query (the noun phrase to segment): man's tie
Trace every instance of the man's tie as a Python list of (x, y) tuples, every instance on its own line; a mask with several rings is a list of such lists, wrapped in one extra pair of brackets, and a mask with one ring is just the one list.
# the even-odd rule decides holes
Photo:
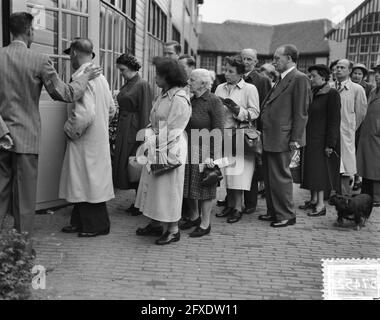
[(280, 75), (279, 79), (276, 83), (274, 87), (277, 88), (277, 86), (281, 83), (282, 79), (282, 75)]
[(337, 90), (340, 92), (342, 89), (342, 83), (338, 81), (337, 84)]

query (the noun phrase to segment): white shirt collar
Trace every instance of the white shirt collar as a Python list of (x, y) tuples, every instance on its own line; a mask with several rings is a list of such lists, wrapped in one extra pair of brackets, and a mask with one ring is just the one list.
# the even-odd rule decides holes
[(20, 40), (13, 40), (12, 43), (18, 43), (22, 44), (27, 48), (28, 48), (25, 42), (24, 42)]
[(281, 79), (283, 79), (292, 71), (297, 67), (294, 66), (292, 67), (281, 74)]

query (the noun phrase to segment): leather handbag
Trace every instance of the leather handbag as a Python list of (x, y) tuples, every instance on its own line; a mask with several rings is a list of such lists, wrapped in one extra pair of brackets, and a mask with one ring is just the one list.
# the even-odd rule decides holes
[(153, 175), (157, 177), (162, 175), (179, 167), (183, 164), (179, 163), (177, 164), (172, 164), (168, 163), (166, 164), (151, 164), (151, 171)]
[(219, 182), (223, 180), (223, 176), (221, 171), (219, 167), (217, 166), (216, 165), (213, 169), (205, 167), (202, 177), (201, 185), (205, 187), (209, 187), (217, 185)]
[(245, 155), (261, 155), (263, 151), (262, 141), (261, 140), (261, 132), (257, 130), (253, 124), (253, 122), (249, 113), (248, 114), (248, 128), (244, 128), (244, 151)]

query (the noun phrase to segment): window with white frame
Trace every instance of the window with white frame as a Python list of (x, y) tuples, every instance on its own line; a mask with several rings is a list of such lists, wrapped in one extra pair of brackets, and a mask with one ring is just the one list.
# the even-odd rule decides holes
[(127, 53), (134, 54), (135, 50), (135, 8), (136, 3), (135, 0), (108, 0), (106, 1), (102, 1), (100, 15), (100, 64), (104, 69), (104, 73), (109, 83), (112, 90), (119, 90), (123, 84), (124, 81), (120, 73), (116, 67), (116, 59), (122, 54)]
[(217, 64), (217, 57), (212, 55), (201, 55), (201, 68), (216, 72)]
[(56, 69), (64, 81), (68, 82), (71, 76), (71, 70), (69, 56), (63, 54), (63, 51), (68, 48), (72, 39), (76, 37), (88, 37), (88, 0), (28, 0), (27, 5), (28, 11), (33, 14), (35, 18), (34, 25), (35, 29), (34, 38), (34, 42), (32, 46), (32, 50), (49, 55), (54, 63)]

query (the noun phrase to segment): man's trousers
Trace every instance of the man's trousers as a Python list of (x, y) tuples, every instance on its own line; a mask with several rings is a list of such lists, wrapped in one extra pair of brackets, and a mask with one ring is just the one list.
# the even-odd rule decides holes
[(38, 155), (28, 154), (19, 154), (1, 150), (0, 153), (0, 218), (3, 220), (6, 214), (11, 214), (14, 218), (14, 227), (19, 233), (26, 232), (31, 236), (33, 235), (33, 225), (35, 213), (37, 186), (38, 160)]

